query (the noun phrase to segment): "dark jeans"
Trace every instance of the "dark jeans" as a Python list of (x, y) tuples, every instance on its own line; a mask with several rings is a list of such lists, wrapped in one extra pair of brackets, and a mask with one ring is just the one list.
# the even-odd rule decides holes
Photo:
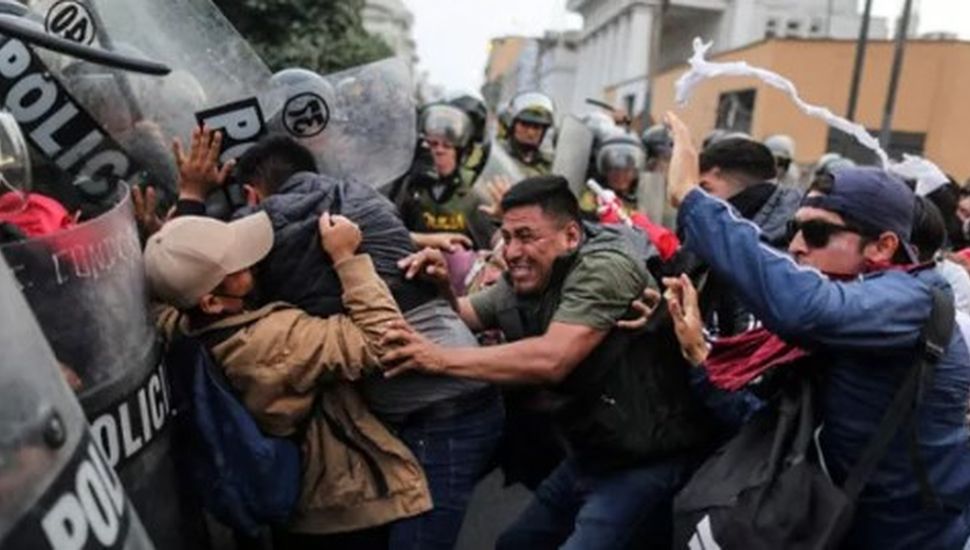
[(564, 460), (538, 488), (531, 503), (521, 515), (501, 536), (496, 546), (500, 550), (520, 549), (537, 550), (551, 548), (578, 549), (670, 548), (672, 499), (689, 474), (689, 460), (670, 460), (602, 475), (586, 474), (571, 456)]
[(452, 549), (456, 542), (470, 497), (478, 481), (490, 470), (493, 455), (501, 435), (504, 417), (504, 410), (497, 390), (491, 389), (435, 407), (428, 411), (415, 414), (396, 427), (398, 436), (413, 452), (426, 473), (434, 508), (429, 512), (391, 524), (389, 549), (394, 550), (407, 550)]

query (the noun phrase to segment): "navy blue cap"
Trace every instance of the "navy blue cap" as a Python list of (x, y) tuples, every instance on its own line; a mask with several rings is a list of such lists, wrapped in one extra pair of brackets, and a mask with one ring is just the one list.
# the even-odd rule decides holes
[(905, 248), (912, 255), (910, 244), (915, 208), (915, 195), (903, 181), (882, 169), (871, 167), (846, 167), (832, 172), (834, 183), (830, 192), (806, 197), (802, 202), (803, 206), (815, 207), (837, 213), (847, 221), (876, 234), (888, 231), (897, 235)]

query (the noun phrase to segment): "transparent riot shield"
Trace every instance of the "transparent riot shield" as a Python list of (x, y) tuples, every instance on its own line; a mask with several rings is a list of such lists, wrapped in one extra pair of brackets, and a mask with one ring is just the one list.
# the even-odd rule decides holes
[(321, 173), (340, 179), (349, 179), (379, 188), (402, 176), (410, 167), (417, 138), (416, 105), (414, 98), (412, 76), (407, 66), (400, 58), (390, 58), (321, 77), (306, 70), (303, 77), (274, 78), (272, 90), (261, 98), (271, 132), (288, 134), (314, 152)]
[(551, 172), (564, 177), (568, 180), (571, 191), (578, 196), (585, 190), (585, 182), (588, 176), (588, 172), (595, 134), (585, 124), (573, 115), (565, 117), (558, 133), (558, 138)]
[[(122, 71), (37, 48), (32, 48), (58, 85), (96, 122), (98, 127), (123, 149), (127, 159), (118, 159), (108, 170), (115, 176), (156, 186), (164, 198), (173, 199), (177, 174), (170, 143), (177, 135), (186, 143), (196, 122), (197, 112), (258, 95), (268, 86), (270, 72), (255, 52), (209, 0), (158, 1), (154, 0), (27, 0), (31, 16), (43, 22), (48, 33), (71, 38), (98, 48), (162, 62), (172, 69), (167, 76), (153, 76)], [(72, 164), (63, 161), (68, 144), (43, 153), (70, 175), (92, 176), (82, 163)], [(80, 183), (81, 190), (99, 199), (112, 194), (114, 185), (99, 181)], [(63, 126), (62, 133), (53, 132), (54, 139), (70, 132), (70, 120), (65, 113), (58, 119), (55, 108), (41, 118)], [(85, 134), (73, 136), (80, 141)]]
[(148, 549), (152, 546), (137, 515), (130, 504), (121, 483), (92, 436), (84, 416), (18, 287), (11, 270), (0, 259), (0, 548), (57, 550), (63, 548), (108, 549)]
[(526, 178), (517, 162), (499, 141), (493, 141), (489, 150), (488, 157), (474, 184), (474, 189), (487, 204), (492, 200), (487, 191), (488, 184), (498, 179), (505, 179), (513, 185)]
[(121, 185), (114, 195), (115, 206), (101, 216), (68, 230), (0, 247), (0, 251), (14, 272), (24, 294), (60, 365), (74, 386), (95, 437), (109, 463), (118, 473), (152, 540), (161, 548), (192, 548), (197, 525), (188, 508), (180, 505), (171, 451), (170, 406), (161, 348), (149, 314), (140, 248), (127, 186)]
[(638, 210), (645, 213), (654, 223), (661, 224), (670, 229), (675, 229), (677, 212), (669, 203), (667, 196), (667, 185), (664, 173), (656, 172), (641, 172), (638, 181), (637, 194)]

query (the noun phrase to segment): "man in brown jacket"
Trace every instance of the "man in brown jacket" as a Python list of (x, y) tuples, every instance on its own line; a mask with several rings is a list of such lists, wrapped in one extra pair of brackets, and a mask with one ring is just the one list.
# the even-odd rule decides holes
[(356, 548), (380, 544), (377, 530), (361, 531), (430, 510), (431, 502), (425, 477), (413, 454), (370, 413), (354, 386), (350, 382), (381, 369), (379, 340), (387, 323), (402, 317), (388, 289), (375, 272), (369, 256), (355, 253), (362, 239), (358, 227), (345, 218), (323, 214), (319, 223), (323, 250), (333, 259), (343, 290), (342, 299), (348, 314), (317, 318), (284, 303), (273, 303), (256, 310), (247, 309), (247, 298), (254, 288), (251, 267), (264, 258), (273, 244), (272, 226), (264, 212), (229, 223), (202, 217), (186, 216), (174, 219), (149, 239), (144, 253), (146, 272), (152, 291), (160, 299), (180, 310), (181, 316), (170, 325), (190, 336), (220, 335), (210, 351), (265, 434), (290, 437), (303, 428), (303, 484), (296, 512), (285, 532), (277, 535), (282, 548), (317, 546), (322, 542), (353, 542)]

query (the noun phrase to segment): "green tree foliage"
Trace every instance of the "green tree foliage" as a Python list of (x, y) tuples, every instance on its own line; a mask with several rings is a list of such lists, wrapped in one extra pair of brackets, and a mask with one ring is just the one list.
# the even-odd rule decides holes
[(289, 67), (301, 67), (325, 74), (384, 58), (393, 55), (393, 51), (381, 38), (368, 34), (362, 26), (361, 13), (365, 0), (213, 0), (236, 28), (244, 36), (273, 71)]

